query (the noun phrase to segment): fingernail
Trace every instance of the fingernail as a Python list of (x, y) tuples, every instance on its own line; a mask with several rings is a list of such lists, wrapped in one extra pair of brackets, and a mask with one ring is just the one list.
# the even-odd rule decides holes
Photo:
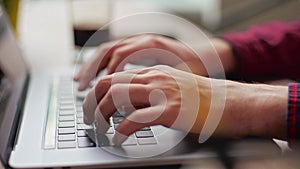
[(112, 141), (114, 145), (119, 146), (129, 137), (127, 136), (122, 134), (116, 131), (115, 135), (113, 136)]

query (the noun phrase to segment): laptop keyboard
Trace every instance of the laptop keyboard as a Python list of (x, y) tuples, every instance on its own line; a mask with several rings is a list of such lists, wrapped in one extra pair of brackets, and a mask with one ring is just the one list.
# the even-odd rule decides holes
[[(84, 124), (83, 120), (83, 116), (82, 103), (85, 94), (81, 93), (76, 93), (74, 89), (75, 88), (74, 83), (69, 77), (64, 77), (59, 80), (56, 87), (57, 96), (56, 111), (57, 113), (56, 118), (56, 126), (55, 148), (60, 149), (80, 148), (95, 147), (96, 145), (93, 141), (87, 134), (87, 130), (94, 130), (93, 126)], [(145, 127), (139, 131), (129, 137), (121, 146), (140, 146), (152, 144), (157, 144), (156, 136), (155, 137), (151, 127)], [(111, 140), (119, 123), (121, 123), (125, 117), (117, 112), (111, 117), (110, 122), (111, 126), (103, 136), (105, 137), (104, 141), (100, 140), (98, 136), (98, 146), (113, 146)], [(49, 107), (53, 105), (49, 105)]]

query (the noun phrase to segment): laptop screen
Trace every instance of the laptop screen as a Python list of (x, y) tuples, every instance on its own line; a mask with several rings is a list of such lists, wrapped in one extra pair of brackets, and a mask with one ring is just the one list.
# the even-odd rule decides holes
[(12, 148), (12, 145), (10, 145), (10, 141), (14, 139), (17, 126), (16, 125), (18, 117), (18, 113), (20, 102), (22, 95), (24, 87), (26, 81), (27, 73), (26, 65), (23, 60), (15, 38), (12, 30), (6, 15), (0, 6), (0, 146), (1, 160), (5, 162), (5, 156), (8, 156), (9, 148)]

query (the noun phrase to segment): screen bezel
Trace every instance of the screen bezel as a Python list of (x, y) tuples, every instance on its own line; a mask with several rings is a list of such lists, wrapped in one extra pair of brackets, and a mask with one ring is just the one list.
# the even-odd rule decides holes
[[(4, 77), (8, 78), (12, 81), (11, 94), (9, 98), (8, 102), (5, 108), (2, 113), (4, 113), (3, 120), (0, 127), (0, 148), (1, 162), (5, 165), (3, 166), (8, 166), (8, 160), (10, 153), (13, 148), (17, 133), (23, 108), (26, 93), (29, 79), (29, 74), (26, 68), (26, 71), (19, 73), (17, 77), (12, 78), (7, 75), (5, 71), (3, 71)], [(11, 27), (11, 25), (5, 12), (0, 5), (0, 27), (2, 31), (0, 35), (0, 40), (4, 40), (1, 38), (7, 34), (14, 39), (11, 39), (15, 46), (11, 49), (19, 50), (15, 53), (21, 54)], [(18, 56), (22, 65), (26, 65), (23, 60), (22, 56)], [(14, 64), (10, 66), (15, 66)]]

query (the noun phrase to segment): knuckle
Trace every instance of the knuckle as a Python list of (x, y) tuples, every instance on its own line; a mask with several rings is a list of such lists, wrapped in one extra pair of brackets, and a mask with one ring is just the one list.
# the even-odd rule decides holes
[(98, 50), (100, 51), (104, 51), (110, 48), (110, 47), (109, 43), (105, 42), (107, 43), (103, 43), (99, 45)]
[(111, 96), (113, 92), (112, 91), (112, 87), (110, 87), (107, 91), (106, 95)]
[(123, 86), (122, 84), (116, 83), (117, 84), (113, 84), (111, 87), (111, 91), (113, 94), (117, 94), (118, 93), (122, 90)]
[(170, 78), (169, 77), (167, 74), (166, 74), (159, 71), (157, 72), (155, 72), (152, 76), (154, 77), (152, 78), (156, 80), (160, 80), (164, 81)]
[(153, 85), (147, 84), (143, 86), (145, 87), (144, 88), (145, 92), (147, 95), (151, 93), (152, 90), (154, 90), (152, 86)]
[[(171, 77), (167, 74), (161, 71), (157, 70), (152, 70), (143, 75), (144, 76), (143, 78), (147, 85), (148, 84), (156, 84), (158, 82), (164, 81), (164, 84), (168, 84), (167, 83), (170, 78)], [(158, 86), (162, 87), (161, 83), (159, 83)]]
[(152, 67), (156, 70), (165, 70), (169, 69), (169, 66), (165, 65), (156, 65)]
[(110, 61), (108, 65), (107, 66), (107, 70), (112, 70), (114, 66), (111, 61)]
[(101, 78), (103, 79), (99, 79), (95, 87), (97, 89), (95, 89), (97, 92), (98, 88), (100, 90), (104, 88), (105, 87), (109, 86), (110, 85), (110, 81), (108, 80), (111, 78)]
[(151, 44), (151, 46), (155, 47), (160, 46), (161, 42), (159, 36), (151, 34), (147, 34), (149, 35), (145, 35), (144, 40), (145, 41)]
[(115, 49), (113, 53), (113, 56), (119, 57), (123, 57), (125, 53), (126, 52), (122, 49), (118, 49), (120, 48), (116, 49)]
[(109, 88), (109, 89), (107, 93), (108, 98), (105, 99), (109, 99), (113, 101), (114, 102), (118, 101), (119, 100), (121, 99), (117, 99), (120, 97), (122, 89), (121, 91), (121, 88), (119, 84), (115, 84), (113, 85)]

